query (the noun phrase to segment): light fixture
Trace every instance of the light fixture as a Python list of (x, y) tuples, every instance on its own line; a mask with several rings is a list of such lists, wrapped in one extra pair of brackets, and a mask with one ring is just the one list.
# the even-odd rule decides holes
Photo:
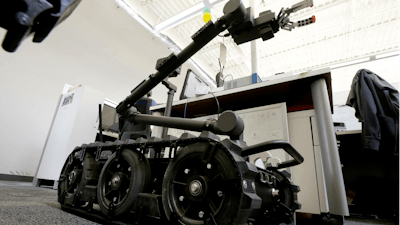
[(357, 64), (369, 61), (370, 59), (368, 56), (367, 58), (363, 58), (355, 60), (348, 61), (343, 63), (335, 64), (329, 67), (332, 69), (335, 69), (348, 66)]
[(396, 51), (391, 52), (378, 55), (376, 55), (376, 59), (386, 58), (390, 57), (397, 56), (399, 55), (399, 51), (398, 50)]

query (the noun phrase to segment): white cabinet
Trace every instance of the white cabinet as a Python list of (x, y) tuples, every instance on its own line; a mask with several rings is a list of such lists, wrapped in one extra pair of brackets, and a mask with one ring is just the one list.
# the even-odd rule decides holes
[(300, 191), (298, 194), (298, 201), (302, 204), (302, 208), (296, 212), (300, 212), (318, 214), (329, 211), (324, 177), (321, 156), (321, 152), (319, 146), (319, 141), (316, 129), (314, 117), (314, 110), (308, 110), (304, 111), (288, 113), (289, 136), (291, 145), (304, 157), (304, 162), (297, 166), (292, 167), (292, 180), (294, 184), (300, 186)]
[(34, 185), (38, 185), (38, 179), (50, 180), (57, 181), (59, 177), (62, 168), (66, 159), (76, 146), (80, 146), (85, 143), (95, 142), (95, 140), (99, 122), (98, 117), (99, 104), (103, 105), (105, 98), (104, 94), (87, 86), (83, 86), (60, 96), (60, 100), (46, 141), (34, 180)]

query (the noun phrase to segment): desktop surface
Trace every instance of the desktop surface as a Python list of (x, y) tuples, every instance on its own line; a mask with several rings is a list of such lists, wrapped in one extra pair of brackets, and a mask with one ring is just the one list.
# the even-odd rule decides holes
[[(242, 87), (214, 93), (218, 99), (220, 107), (220, 112), (227, 110), (233, 110), (233, 111), (285, 102), (287, 106), (288, 112), (300, 111), (301, 110), (314, 109), (313, 104), (310, 84), (319, 78), (325, 78), (328, 89), (328, 95), (332, 112), (333, 110), (332, 101), (331, 74), (329, 69), (323, 69), (303, 74), (296, 75), (289, 77), (277, 78), (275, 77), (271, 80)], [(186, 118), (193, 118), (217, 113), (218, 107), (215, 99), (212, 94), (174, 102), (171, 113), (171, 117), (184, 117), (185, 106), (186, 108)], [(166, 105), (159, 105), (150, 108), (155, 111), (164, 109)]]

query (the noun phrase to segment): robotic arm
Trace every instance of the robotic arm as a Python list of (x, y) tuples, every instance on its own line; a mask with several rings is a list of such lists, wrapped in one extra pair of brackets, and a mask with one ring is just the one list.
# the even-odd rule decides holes
[(300, 20), (296, 22), (292, 22), (288, 20), (290, 19), (288, 18), (291, 13), (296, 12), (302, 9), (313, 6), (313, 1), (311, 0), (305, 0), (303, 1), (298, 3), (289, 8), (286, 9), (282, 8), (278, 16), (278, 23), (281, 28), (290, 31), (296, 27), (296, 26), (299, 27), (311, 24), (311, 23), (315, 23), (316, 20), (314, 16), (304, 20)]
[[(301, 22), (293, 23), (289, 21), (288, 17), (291, 13), (306, 7), (312, 6), (313, 0), (305, 0), (293, 6), (289, 9), (282, 9), (280, 14), (275, 19), (275, 13), (268, 11), (262, 12), (258, 18), (254, 18), (251, 12), (250, 8), (245, 8), (240, 0), (230, 0), (224, 7), (223, 12), (225, 14), (214, 23), (211, 20), (192, 36), (193, 42), (190, 44), (177, 55), (172, 54), (168, 57), (162, 59), (157, 62), (157, 68), (158, 72), (150, 75), (147, 79), (140, 83), (130, 95), (118, 105), (116, 109), (121, 116), (137, 101), (149, 91), (166, 78), (172, 72), (181, 65), (204, 46), (220, 33), (227, 29), (234, 40), (238, 45), (261, 37), (264, 41), (274, 37), (274, 33), (278, 32), (280, 28), (291, 31), (295, 26), (303, 26)], [(309, 22), (307, 18), (307, 25), (316, 20)]]
[[(295, 27), (299, 27), (307, 25), (315, 22), (315, 15), (307, 19), (295, 22), (289, 21), (289, 15), (302, 9), (313, 6), (313, 0), (305, 0), (298, 3), (287, 9), (282, 8), (280, 12), (276, 18), (274, 13), (269, 10), (261, 12), (258, 18), (254, 18), (252, 14), (252, 10), (249, 8), (246, 9), (246, 16), (242, 23), (230, 27), (228, 30), (237, 45), (260, 38), (264, 41), (274, 37), (274, 33), (278, 32), (280, 28), (290, 31)], [(225, 8), (224, 11), (225, 14)]]

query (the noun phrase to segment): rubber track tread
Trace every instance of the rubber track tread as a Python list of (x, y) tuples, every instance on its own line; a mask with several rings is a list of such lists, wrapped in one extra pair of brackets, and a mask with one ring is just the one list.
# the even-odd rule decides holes
[[(119, 147), (120, 149), (127, 148), (134, 149), (139, 152), (140, 152), (144, 145), (147, 149), (149, 147), (153, 148), (168, 147), (175, 145), (178, 147), (186, 146), (192, 143), (202, 142), (206, 142), (210, 143), (211, 142), (215, 143), (216, 147), (220, 148), (227, 152), (230, 157), (230, 161), (236, 162), (232, 154), (237, 154), (228, 150), (221, 142), (205, 137), (197, 137), (191, 138), (190, 135), (187, 139), (167, 140), (162, 140), (153, 142), (149, 141), (145, 142), (146, 139), (139, 138), (135, 141), (131, 139), (126, 140), (123, 142), (119, 140), (112, 142), (108, 141), (105, 143), (99, 142), (98, 141), (96, 145), (92, 143), (90, 144), (83, 144), (81, 147), (77, 146), (71, 153), (71, 155), (76, 153), (84, 149), (87, 151), (97, 151), (98, 147), (96, 146), (102, 146), (100, 153), (100, 155), (102, 151), (116, 151)], [(241, 180), (241, 173), (237, 164), (238, 163), (234, 163), (237, 173), (237, 177)], [(240, 205), (236, 214), (234, 215), (239, 215)], [(232, 218), (232, 222), (236, 221), (236, 217)], [(243, 193), (243, 189), (241, 187), (242, 191)]]

